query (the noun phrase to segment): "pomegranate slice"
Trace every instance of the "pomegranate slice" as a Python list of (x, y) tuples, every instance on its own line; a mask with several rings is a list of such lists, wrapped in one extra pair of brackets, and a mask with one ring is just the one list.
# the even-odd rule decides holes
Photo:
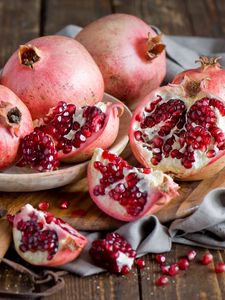
[(10, 218), (13, 220), (13, 237), (16, 251), (22, 258), (33, 265), (52, 266), (59, 266), (74, 260), (80, 253), (87, 243), (87, 239), (72, 227), (59, 218), (55, 218), (52, 214), (35, 209), (30, 204), (26, 204), (14, 218)]
[(48, 115), (42, 119), (35, 121), (36, 128), (31, 134), (25, 137), (21, 145), (23, 153), (22, 159), (19, 163), (20, 166), (29, 166), (40, 171), (51, 171), (57, 169), (59, 165), (59, 160), (66, 162), (75, 162), (87, 160), (93, 154), (94, 150), (97, 146), (105, 149), (111, 145), (117, 137), (119, 126), (119, 117), (123, 112), (123, 107), (122, 103), (117, 103), (113, 104), (109, 103), (106, 104), (101, 102), (93, 106), (87, 106), (77, 109), (75, 105), (63, 102), (59, 102), (58, 106), (51, 109)]
[(89, 253), (96, 264), (101, 267), (106, 269), (110, 272), (124, 275), (128, 274), (131, 269), (135, 259), (136, 255), (136, 251), (132, 249), (131, 245), (120, 235), (117, 233), (108, 233), (105, 239), (99, 240), (94, 241), (91, 248)]
[(203, 92), (196, 91), (196, 93), (190, 92), (188, 86), (184, 83), (179, 85), (170, 85), (159, 88), (144, 98), (134, 113), (131, 121), (130, 130), (130, 141), (132, 150), (135, 156), (144, 166), (174, 174), (177, 179), (184, 180), (197, 180), (206, 178), (214, 175), (225, 166), (225, 104), (223, 100), (210, 94)]
[(152, 213), (156, 212), (169, 202), (174, 197), (177, 195), (178, 185), (173, 182), (172, 178), (164, 174), (160, 171), (152, 171), (149, 169), (139, 169), (128, 165), (128, 163), (121, 158), (113, 154), (106, 150), (96, 149), (88, 168), (88, 177), (89, 191), (92, 199), (100, 209), (112, 217), (125, 221), (131, 221)]

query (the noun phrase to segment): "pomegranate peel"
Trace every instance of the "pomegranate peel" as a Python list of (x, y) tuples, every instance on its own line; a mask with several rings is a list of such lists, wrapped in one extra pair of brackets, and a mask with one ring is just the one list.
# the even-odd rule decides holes
[(80, 253), (87, 243), (87, 239), (72, 227), (61, 219), (57, 218), (50, 214), (33, 208), (30, 204), (27, 204), (21, 208), (20, 212), (15, 215), (13, 219), (13, 238), (16, 251), (22, 258), (33, 265), (52, 266), (59, 266), (74, 260)]
[(88, 166), (88, 178), (89, 192), (93, 201), (100, 209), (113, 218), (124, 221), (131, 221), (158, 211), (173, 198), (178, 195), (177, 191), (178, 185), (173, 182), (172, 178), (164, 174), (160, 171), (152, 171), (149, 169), (139, 169), (129, 166), (128, 163), (121, 158), (105, 150), (100, 149), (96, 149)]
[(157, 89), (143, 99), (134, 113), (130, 125), (130, 143), (132, 151), (139, 162), (146, 167), (150, 167), (171, 174), (176, 178), (180, 180), (198, 180), (210, 177), (217, 173), (224, 167), (225, 163), (225, 102), (220, 98), (201, 90), (197, 94), (187, 95), (186, 86), (182, 84), (172, 84)]

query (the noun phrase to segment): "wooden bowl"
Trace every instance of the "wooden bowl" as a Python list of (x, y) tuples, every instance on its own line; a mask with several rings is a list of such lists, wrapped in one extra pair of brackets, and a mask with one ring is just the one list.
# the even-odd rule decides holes
[[(88, 161), (76, 164), (63, 164), (58, 170), (49, 172), (38, 172), (34, 170), (26, 168), (22, 168), (14, 166), (4, 171), (0, 172), (0, 191), (11, 192), (17, 192), (36, 191), (50, 189), (66, 185), (74, 181), (77, 181), (86, 176), (86, 172)], [(124, 105), (124, 112), (120, 119), (120, 124), (118, 136), (113, 144), (109, 149), (111, 151), (119, 155), (123, 151), (126, 146), (128, 142), (128, 129), (131, 118), (131, 113), (129, 109)], [(105, 102), (112, 102), (114, 103), (120, 101), (110, 95), (105, 94), (103, 100)]]

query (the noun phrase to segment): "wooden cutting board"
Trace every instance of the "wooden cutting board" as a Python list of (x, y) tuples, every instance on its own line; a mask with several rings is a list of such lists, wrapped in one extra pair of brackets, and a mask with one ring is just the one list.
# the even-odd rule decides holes
[[(43, 201), (47, 201), (50, 203), (50, 207), (49, 211), (55, 215), (63, 219), (79, 230), (112, 230), (124, 223), (110, 218), (100, 211), (92, 201), (87, 190), (87, 180), (85, 178), (78, 182), (65, 187), (51, 190), (37, 192), (15, 193), (0, 192), (0, 211), (15, 214), (24, 204), (29, 203), (38, 208), (38, 204)], [(180, 185), (179, 196), (174, 199), (157, 214), (161, 222), (165, 222), (170, 221), (178, 217), (183, 217), (189, 214), (200, 204), (206, 194), (212, 189), (216, 187), (225, 187), (225, 168), (222, 171), (212, 178), (197, 182), (181, 182)], [(123, 155), (128, 161), (134, 165), (138, 165), (130, 151), (128, 146), (123, 153)], [(67, 209), (60, 209), (60, 202), (67, 200), (70, 204)]]

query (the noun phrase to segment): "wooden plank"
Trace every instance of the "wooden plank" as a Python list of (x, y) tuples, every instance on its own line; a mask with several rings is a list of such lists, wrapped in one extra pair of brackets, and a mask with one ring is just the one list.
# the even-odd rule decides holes
[(83, 26), (96, 19), (106, 14), (111, 14), (111, 6), (109, 0), (95, 0), (85, 1), (63, 0), (65, 1), (57, 0), (50, 0), (42, 3), (45, 5), (45, 19), (43, 27), (43, 34), (52, 34), (63, 28), (65, 26), (69, 24), (75, 24), (81, 26)]
[(0, 38), (1, 42), (0, 61), (0, 69), (12, 53), (12, 52), (16, 50), (20, 44), (26, 42), (39, 35), (39, 24), (40, 6), (41, 0), (37, 0), (33, 1), (31, 0), (27, 1), (19, 0), (0, 0)]
[(192, 29), (191, 24), (186, 12), (185, 1), (175, 0), (167, 0), (169, 1), (161, 0), (151, 0), (147, 1), (143, 0), (123, 0), (112, 0), (113, 8), (114, 12), (128, 13), (136, 15), (140, 17), (148, 23), (156, 26), (160, 28), (163, 33), (168, 34), (185, 35), (189, 35), (192, 33)]

